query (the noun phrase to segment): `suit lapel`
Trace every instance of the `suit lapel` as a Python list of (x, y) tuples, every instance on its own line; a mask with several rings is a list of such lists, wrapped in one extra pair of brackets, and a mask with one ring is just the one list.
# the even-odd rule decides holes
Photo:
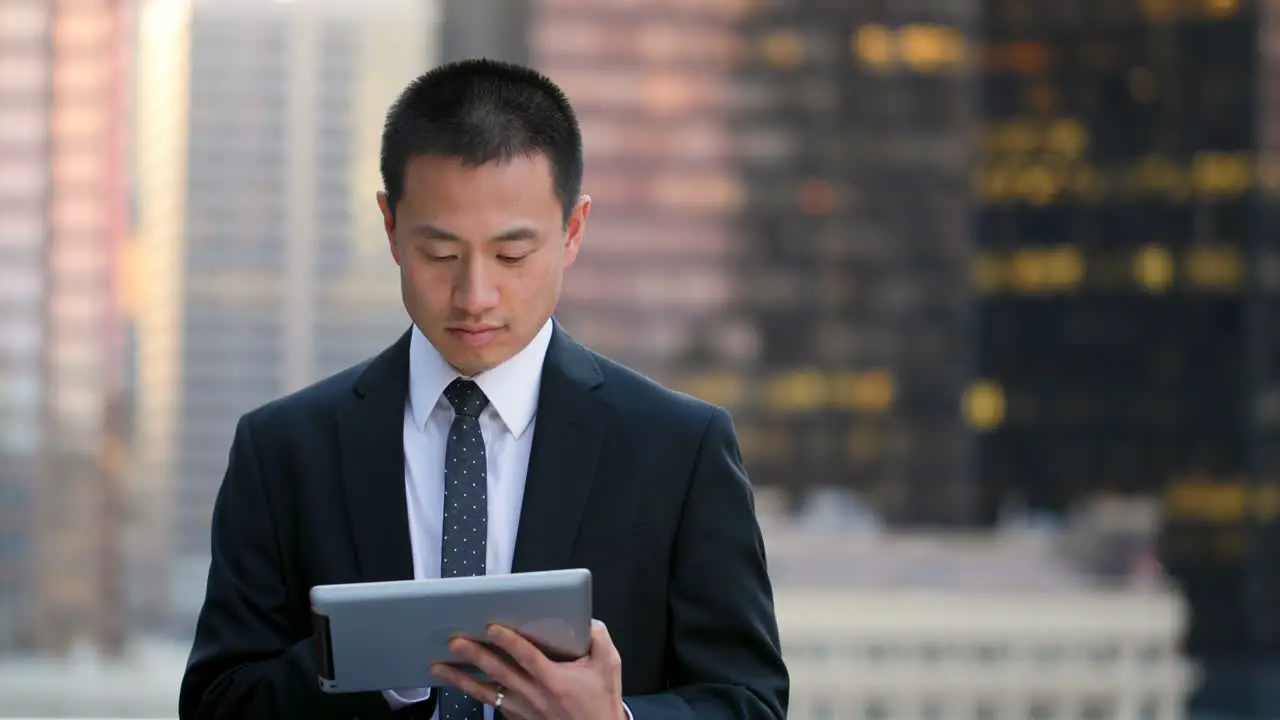
[(564, 568), (569, 559), (591, 488), (607, 425), (606, 413), (591, 392), (604, 381), (593, 355), (565, 333), (556, 323), (544, 366), (530, 458), (511, 572), (526, 572)]
[(339, 446), (342, 487), (350, 519), (361, 580), (366, 582), (413, 579), (413, 568), (404, 480), (403, 427), (404, 410), (408, 389), (409, 333), (405, 333), (397, 343), (372, 360), (355, 385), (351, 409), (341, 417), (339, 428)]

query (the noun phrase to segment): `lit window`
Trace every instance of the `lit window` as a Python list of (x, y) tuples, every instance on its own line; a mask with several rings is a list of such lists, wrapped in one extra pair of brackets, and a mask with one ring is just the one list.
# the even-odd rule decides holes
[(954, 29), (939, 25), (913, 24), (902, 28), (898, 33), (899, 48), (904, 61), (915, 69), (923, 71), (934, 71), (947, 67), (953, 67), (962, 63), (967, 52), (963, 35)]
[(110, 16), (106, 11), (92, 12), (93, 4), (78, 9), (73, 13), (65, 13), (58, 16), (54, 30), (55, 38), (58, 43), (77, 46), (85, 46), (97, 44), (105, 38), (109, 27)]
[(108, 65), (99, 61), (95, 58), (72, 61), (68, 60), (59, 62), (54, 65), (54, 86), (57, 93), (64, 93), (75, 94), (98, 89), (107, 77)]
[(991, 430), (997, 427), (1003, 422), (1005, 413), (1005, 396), (1002, 389), (997, 383), (987, 381), (976, 383), (965, 392), (963, 403), (964, 414), (970, 426), (982, 430)]
[(692, 210), (722, 213), (737, 209), (745, 202), (746, 190), (739, 179), (725, 174), (704, 174), (700, 176), (687, 173), (681, 173), (658, 177), (651, 187), (653, 201), (664, 206)]
[(1152, 292), (1162, 292), (1168, 290), (1172, 283), (1174, 276), (1174, 262), (1172, 256), (1167, 249), (1158, 245), (1150, 245), (1139, 251), (1134, 261), (1134, 272), (1140, 285)]
[(765, 404), (770, 410), (795, 412), (813, 410), (822, 406), (828, 393), (827, 384), (823, 375), (816, 371), (802, 370), (779, 375), (768, 383), (765, 390)]
[(94, 324), (101, 319), (102, 311), (102, 299), (98, 294), (87, 289), (79, 289), (79, 292), (71, 291), (53, 293), (50, 309), (54, 322), (60, 325), (64, 323), (75, 325), (83, 324), (90, 325)]
[(1205, 246), (1192, 249), (1188, 254), (1185, 270), (1188, 282), (1193, 286), (1208, 289), (1231, 289), (1239, 287), (1243, 280), (1244, 269), (1242, 257), (1238, 249), (1230, 246)]
[[(82, 191), (73, 195), (69, 193), (56, 194), (51, 205), (51, 223), (55, 232), (63, 233), (73, 231), (95, 231), (101, 228), (105, 220), (106, 207), (101, 196), (87, 194)], [(88, 178), (78, 178), (71, 181), (77, 184), (88, 180)], [(65, 182), (71, 178), (59, 178)]]
[(736, 374), (720, 372), (686, 378), (677, 385), (681, 391), (705, 401), (728, 407), (732, 407), (741, 403), (745, 396), (746, 386), (742, 377)]
[(863, 25), (854, 35), (852, 45), (854, 54), (864, 63), (876, 67), (883, 67), (889, 65), (894, 60), (895, 56), (893, 37), (891, 33), (885, 26), (877, 24)]
[(826, 215), (836, 208), (837, 200), (836, 193), (829, 182), (821, 180), (808, 180), (800, 185), (797, 194), (797, 202), (801, 211), (809, 215)]
[(63, 241), (54, 243), (50, 251), (50, 270), (63, 282), (98, 282), (104, 273), (107, 258), (102, 244), (94, 242), (77, 242)]
[(870, 462), (878, 458), (883, 454), (884, 446), (884, 438), (881, 429), (872, 425), (859, 425), (850, 430), (847, 439), (847, 453), (850, 458), (859, 462)]
[(782, 68), (795, 68), (804, 62), (805, 54), (805, 44), (801, 37), (795, 32), (786, 30), (780, 30), (772, 33), (764, 38), (761, 43), (761, 53), (765, 61), (772, 66)]
[(1217, 19), (1228, 17), (1236, 14), (1239, 10), (1239, 0), (1203, 0), (1205, 12), (1209, 17)]
[(644, 101), (645, 109), (653, 113), (663, 115), (673, 115), (686, 112), (698, 102), (699, 88), (695, 78), (690, 75), (672, 73), (651, 78), (644, 85), (641, 91)]
[(52, 118), (53, 133), (56, 139), (64, 141), (75, 138), (92, 137), (102, 132), (105, 126), (106, 115), (102, 110), (101, 106), (91, 103), (78, 103), (74, 105), (68, 104), (57, 106)]

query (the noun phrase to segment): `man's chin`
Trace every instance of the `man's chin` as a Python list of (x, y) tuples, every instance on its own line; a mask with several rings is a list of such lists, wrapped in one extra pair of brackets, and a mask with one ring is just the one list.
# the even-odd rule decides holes
[(471, 348), (455, 344), (445, 358), (454, 369), (467, 376), (473, 377), (493, 368), (500, 364), (506, 358), (492, 345), (481, 348)]

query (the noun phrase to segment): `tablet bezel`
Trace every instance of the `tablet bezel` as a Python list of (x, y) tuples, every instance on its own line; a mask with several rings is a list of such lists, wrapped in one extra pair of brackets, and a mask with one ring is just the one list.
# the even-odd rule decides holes
[(450, 638), (461, 635), (483, 641), (488, 624), (501, 623), (519, 631), (555, 661), (570, 661), (589, 653), (592, 613), (590, 570), (575, 569), (439, 579), (320, 585), (310, 589), (313, 623), (313, 645), (321, 689), (329, 694), (378, 690), (435, 687), (440, 684), (428, 671), (435, 662), (449, 662), (480, 678), (484, 676), (478, 669), (460, 664), (447, 647)]

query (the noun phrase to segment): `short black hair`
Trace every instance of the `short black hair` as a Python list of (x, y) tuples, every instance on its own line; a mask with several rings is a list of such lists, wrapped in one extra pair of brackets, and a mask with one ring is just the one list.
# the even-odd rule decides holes
[(568, 219), (581, 190), (584, 163), (580, 129), (573, 108), (562, 90), (546, 76), (529, 67), (483, 58), (474, 58), (441, 65), (415, 78), (389, 108), (382, 136), (380, 172), (392, 211), (403, 197), (405, 167), (412, 156), (431, 154), (455, 158), (474, 166), (540, 153), (546, 156), (552, 169), (555, 192), (562, 205), (564, 222)]

